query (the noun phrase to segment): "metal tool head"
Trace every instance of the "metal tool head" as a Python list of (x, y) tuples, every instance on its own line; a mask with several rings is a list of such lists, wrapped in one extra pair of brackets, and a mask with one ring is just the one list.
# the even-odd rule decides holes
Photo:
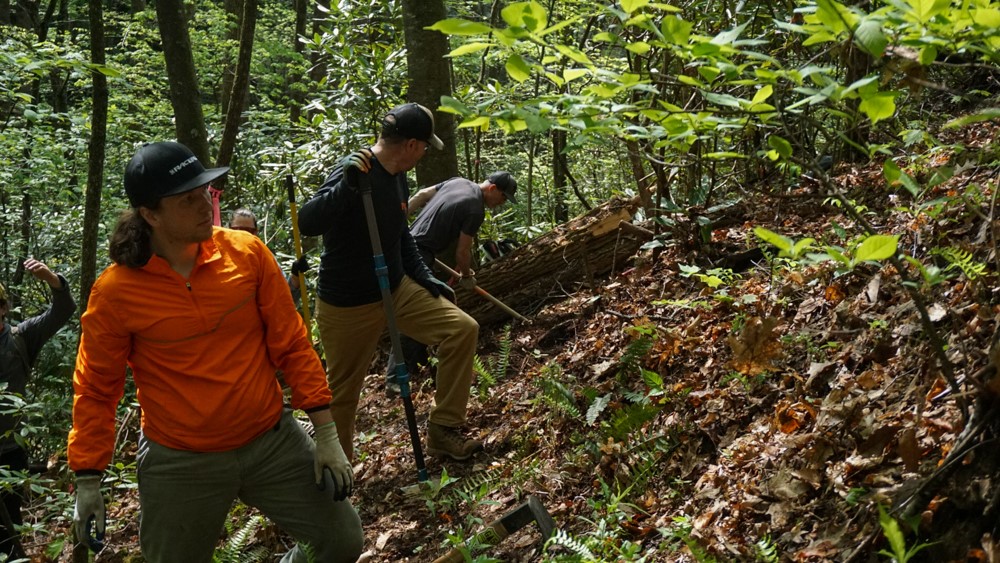
[(522, 528), (533, 521), (537, 523), (542, 536), (543, 544), (554, 532), (556, 527), (553, 519), (546, 509), (536, 497), (529, 495), (523, 503), (502, 517), (499, 522), (508, 535)]

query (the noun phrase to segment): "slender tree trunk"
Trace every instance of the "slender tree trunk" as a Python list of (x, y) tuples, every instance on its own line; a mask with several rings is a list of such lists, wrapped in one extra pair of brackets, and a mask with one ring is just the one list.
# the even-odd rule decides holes
[(448, 38), (440, 32), (424, 29), (438, 21), (446, 18), (447, 14), (443, 0), (402, 0), (404, 35), (407, 54), (408, 100), (419, 103), (435, 112), (435, 131), (445, 144), (442, 151), (431, 151), (417, 164), (416, 173), (418, 185), (431, 185), (458, 175), (454, 119), (453, 114), (435, 111), (443, 95), (451, 95), (450, 63), (446, 56), (450, 50)]
[[(304, 43), (299, 39), (305, 35), (307, 27), (307, 10), (309, 3), (305, 0), (293, 0), (293, 5), (295, 12), (295, 30), (292, 38), (294, 53), (301, 55), (304, 53)], [(305, 96), (305, 92), (295, 88), (296, 83), (300, 81), (303, 77), (289, 75), (287, 78), (286, 91), (291, 101), (289, 105), (290, 119), (292, 123), (298, 122), (301, 115), (301, 109), (304, 104)]]
[[(88, 172), (86, 192), (81, 257), (80, 301), (82, 310), (86, 309), (91, 287), (96, 279), (96, 257), (98, 232), (101, 215), (100, 209), (104, 175), (108, 105), (109, 94), (106, 76), (99, 71), (92, 71), (93, 90), (92, 99), (91, 135), (88, 144)], [(105, 42), (102, 0), (89, 0), (89, 11), (91, 62), (97, 65), (105, 65)]]
[[(227, 22), (226, 39), (233, 42), (239, 42), (242, 24), (241, 17), (243, 9), (244, 0), (224, 0), (223, 5), (228, 18), (231, 22)], [(227, 115), (231, 101), (230, 94), (233, 90), (233, 85), (237, 71), (235, 61), (227, 55), (221, 79), (221, 89), (219, 93), (221, 111), (221, 115)]]
[(565, 162), (561, 155), (565, 148), (566, 139), (566, 135), (565, 131), (559, 130), (552, 130), (552, 149), (553, 153), (552, 157), (553, 179), (553, 215), (556, 223), (561, 223), (566, 222), (569, 218), (569, 211), (566, 201), (567, 197), (566, 188), (567, 176), (564, 164)]
[(175, 116), (175, 129), (178, 141), (188, 147), (204, 163), (211, 162), (205, 122), (201, 103), (201, 99), (188, 29), (189, 15), (182, 0), (157, 0), (156, 5), (157, 19), (162, 41), (170, 92), (170, 97)]
[[(239, 53), (231, 92), (225, 93), (230, 99), (224, 125), (216, 166), (230, 166), (249, 88), (249, 77), (257, 15), (257, 3), (253, 0), (244, 0), (241, 20)], [(226, 176), (215, 181), (214, 187), (220, 190), (224, 190), (226, 183)]]

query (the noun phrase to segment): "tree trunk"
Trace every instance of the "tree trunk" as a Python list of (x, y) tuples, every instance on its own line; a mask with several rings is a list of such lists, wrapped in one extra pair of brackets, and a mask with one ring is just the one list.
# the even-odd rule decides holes
[[(294, 53), (301, 55), (304, 51), (304, 44), (299, 39), (305, 35), (307, 27), (307, 11), (309, 4), (306, 0), (293, 0), (293, 7), (295, 11), (295, 27), (292, 39)], [(289, 105), (290, 119), (292, 123), (298, 122), (305, 99), (305, 91), (301, 92), (296, 89), (295, 84), (302, 78), (299, 76), (288, 75), (287, 78), (286, 91), (291, 101)]]
[(565, 131), (552, 129), (552, 151), (553, 187), (552, 193), (553, 201), (553, 215), (555, 222), (561, 223), (567, 221), (569, 217), (568, 207), (566, 201), (566, 189), (567, 175), (564, 166), (565, 161), (560, 157), (565, 148), (566, 136)]
[(418, 102), (435, 112), (435, 132), (442, 140), (445, 148), (441, 151), (431, 151), (417, 164), (416, 175), (418, 184), (423, 186), (432, 185), (458, 175), (455, 128), (453, 114), (435, 111), (443, 95), (451, 95), (450, 63), (446, 56), (450, 50), (448, 37), (440, 32), (424, 29), (438, 21), (448, 17), (443, 0), (402, 0), (405, 45), (407, 53), (408, 101)]
[[(230, 95), (233, 90), (233, 85), (237, 71), (236, 67), (237, 62), (231, 59), (227, 50), (224, 66), (221, 77), (221, 84), (219, 94), (221, 115), (226, 116), (231, 102)], [(227, 16), (226, 39), (233, 42), (239, 42), (242, 24), (243, 0), (224, 0), (223, 5)]]
[(204, 163), (211, 162), (205, 122), (201, 103), (201, 99), (188, 29), (189, 15), (182, 0), (157, 0), (156, 5), (157, 19), (162, 41), (170, 92), (171, 103), (175, 114), (175, 129), (178, 141), (187, 146)]
[[(632, 216), (639, 206), (638, 199), (625, 200), (616, 198), (582, 216), (557, 227), (548, 233), (497, 260), (486, 263), (477, 270), (477, 279), (483, 289), (523, 315), (530, 317), (545, 303), (554, 298), (561, 298), (583, 285), (593, 287), (598, 276), (625, 269), (628, 261), (653, 234), (649, 230), (631, 224)], [(510, 319), (509, 315), (474, 293), (458, 288), (459, 305), (483, 325)]]
[[(107, 119), (109, 99), (109, 94), (106, 76), (96, 70), (91, 72), (93, 81), (91, 134), (88, 144), (88, 173), (86, 191), (81, 256), (80, 298), (81, 310), (86, 309), (91, 288), (96, 278), (96, 257), (100, 219), (101, 198), (104, 179)], [(102, 0), (89, 0), (89, 11), (91, 62), (96, 65), (105, 65), (105, 42)]]
[[(241, 18), (239, 53), (231, 92), (225, 92), (224, 96), (228, 95), (230, 101), (226, 115), (216, 166), (229, 166), (231, 162), (249, 88), (249, 77), (257, 15), (257, 3), (253, 0), (244, 0)], [(224, 190), (226, 183), (226, 175), (214, 181), (214, 187), (220, 191)]]

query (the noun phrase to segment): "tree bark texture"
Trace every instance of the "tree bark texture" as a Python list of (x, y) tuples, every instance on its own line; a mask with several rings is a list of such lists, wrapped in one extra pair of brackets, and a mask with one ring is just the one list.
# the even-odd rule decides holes
[(171, 102), (175, 115), (175, 129), (178, 141), (190, 148), (203, 164), (211, 162), (201, 98), (188, 28), (189, 15), (182, 0), (157, 0), (156, 5), (157, 19), (163, 48), (169, 85)]
[(408, 100), (419, 103), (434, 111), (436, 133), (445, 144), (442, 151), (431, 150), (417, 165), (416, 174), (418, 184), (422, 186), (432, 185), (458, 175), (458, 170), (454, 116), (448, 113), (435, 111), (443, 95), (451, 95), (450, 63), (446, 56), (450, 50), (448, 37), (437, 31), (423, 29), (448, 16), (443, 0), (402, 0), (405, 45), (407, 52)]
[[(530, 317), (548, 301), (561, 298), (585, 285), (593, 287), (598, 276), (626, 269), (628, 260), (653, 236), (650, 231), (632, 224), (631, 220), (639, 205), (638, 198), (627, 200), (615, 198), (585, 214), (559, 226), (543, 236), (496, 260), (486, 263), (477, 271), (477, 280), (482, 288), (524, 316)], [(457, 290), (459, 305), (483, 325), (510, 320), (508, 315), (478, 295), (460, 288)]]
[[(101, 216), (100, 211), (105, 166), (107, 118), (109, 101), (109, 93), (106, 75), (94, 70), (92, 74), (93, 85), (91, 134), (88, 144), (88, 171), (86, 191), (81, 256), (80, 298), (81, 310), (86, 309), (91, 287), (96, 279), (96, 256), (98, 241), (98, 233)], [(89, 19), (91, 39), (91, 62), (97, 65), (105, 65), (105, 41), (102, 0), (89, 0)]]
[[(224, 96), (229, 98), (223, 131), (216, 166), (229, 166), (232, 160), (237, 136), (240, 126), (249, 88), (249, 77), (257, 16), (257, 3), (253, 0), (243, 0), (242, 5), (242, 13), (240, 17), (239, 51), (231, 92), (224, 92)], [(220, 190), (224, 190), (226, 183), (226, 175), (214, 182), (214, 187)]]

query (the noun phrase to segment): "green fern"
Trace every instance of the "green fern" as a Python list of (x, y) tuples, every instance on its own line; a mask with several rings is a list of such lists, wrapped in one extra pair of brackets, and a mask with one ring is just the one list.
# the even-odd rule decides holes
[(227, 528), (231, 533), (224, 546), (217, 550), (213, 557), (213, 563), (260, 563), (268, 559), (269, 551), (263, 546), (258, 546), (248, 551), (245, 551), (252, 535), (265, 524), (265, 519), (259, 515), (253, 515), (238, 529), (233, 531), (231, 525), (227, 524)]
[(510, 353), (512, 348), (511, 326), (507, 325), (498, 344), (499, 348), (496, 360), (484, 359), (475, 354), (473, 361), (473, 368), (477, 376), (477, 388), (479, 397), (484, 400), (488, 395), (489, 390), (500, 380), (506, 376), (509, 366)]
[(647, 357), (654, 344), (657, 335), (655, 327), (651, 326), (634, 326), (627, 329), (637, 336), (628, 344), (619, 361), (619, 371), (620, 375), (629, 376), (642, 373), (642, 361)]
[(986, 274), (986, 264), (975, 261), (971, 252), (955, 247), (946, 247), (944, 248), (934, 248), (930, 254), (939, 256), (946, 260), (949, 264), (946, 270), (961, 270), (967, 279), (973, 281)]
[(757, 556), (757, 560), (767, 563), (777, 563), (780, 559), (777, 548), (769, 536), (765, 536), (757, 541), (755, 545)]
[(537, 381), (542, 393), (539, 397), (543, 402), (573, 418), (581, 418), (581, 412), (577, 406), (572, 391), (563, 384), (553, 379), (544, 378)]
[(616, 411), (607, 424), (609, 435), (620, 441), (625, 441), (636, 434), (636, 433), (643, 425), (657, 416), (661, 410), (661, 407), (643, 403), (639, 403), (626, 406)]
[(550, 539), (546, 543), (546, 549), (552, 545), (558, 545), (568, 550), (584, 561), (596, 561), (596, 557), (583, 540), (576, 538), (569, 533), (561, 529), (557, 529)]

